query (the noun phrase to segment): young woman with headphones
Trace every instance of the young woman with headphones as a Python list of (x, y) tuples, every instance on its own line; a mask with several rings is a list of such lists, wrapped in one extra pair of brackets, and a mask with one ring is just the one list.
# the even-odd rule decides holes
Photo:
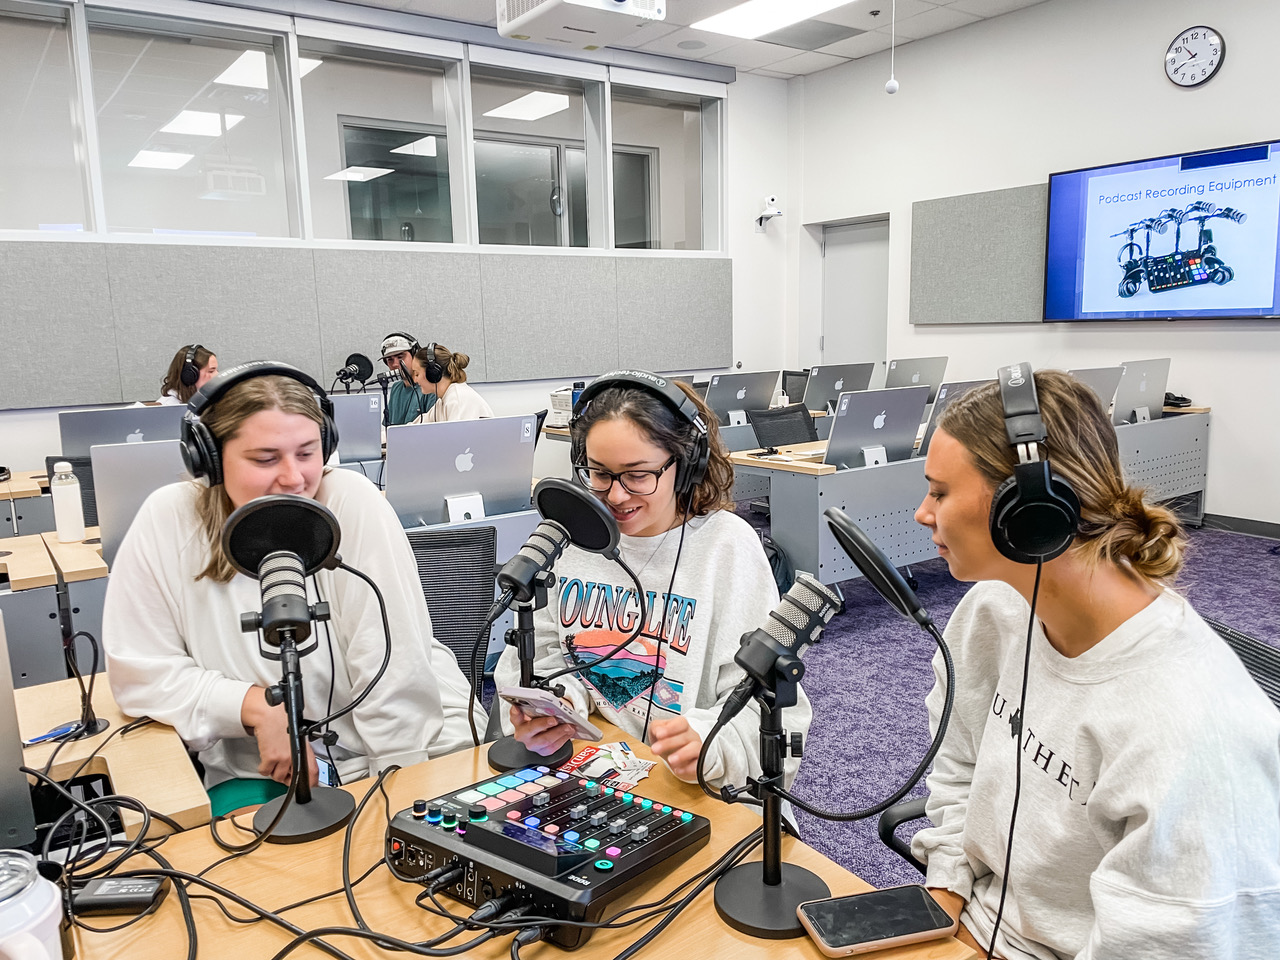
[[(253, 499), (272, 494), (298, 494), (325, 504), (340, 522), (342, 560), (373, 578), (386, 598), (393, 645), (392, 663), (359, 708), (331, 724), (337, 744), (320, 748), (345, 780), (374, 774), (390, 763), (415, 763), (471, 744), (468, 720), (469, 688), (451, 651), (433, 637), (413, 554), (394, 513), (370, 481), (355, 472), (324, 467), (338, 440), (329, 399), (316, 380), (287, 364), (256, 362), (227, 370), (192, 398), (182, 426), (185, 456), (196, 482), (181, 482), (158, 489), (144, 502), (114, 561), (105, 602), (103, 629), (108, 675), (117, 702), (131, 716), (149, 716), (172, 725), (201, 758), (209, 787), (226, 779), (264, 777), (287, 782), (291, 762), (283, 707), (267, 706), (263, 690), (279, 680), (279, 665), (258, 655), (258, 641), (240, 631), (240, 614), (261, 609), (260, 583), (235, 572), (221, 548), (221, 530), (231, 511)], [(302, 663), (307, 714), (315, 719), (353, 700), (376, 674), (385, 653), (383, 623), (376, 597), (367, 584), (343, 570), (324, 570), (309, 579), (308, 598), (330, 603), (331, 621), (315, 625), (321, 647)], [(316, 780), (315, 754), (307, 749), (311, 782)]]
[(467, 354), (453, 352), (437, 343), (431, 343), (415, 353), (411, 365), (412, 377), (424, 397), (433, 398), (433, 405), (416, 419), (416, 423), (446, 422), (492, 418), (494, 413), (485, 400), (468, 384), (465, 369), (471, 360)]
[(215, 377), (218, 372), (218, 363), (216, 355), (199, 343), (182, 346), (174, 355), (162, 384), (161, 394), (157, 402), (162, 405), (186, 404), (194, 393)]
[[(621, 654), (596, 668), (591, 665), (634, 631), (641, 607), (630, 579), (614, 561), (569, 546), (553, 569), (556, 579), (547, 607), (535, 614), (538, 646), (537, 674), (547, 676), (568, 666), (579, 666), (577, 673), (560, 677), (566, 699), (583, 715), (593, 710), (631, 735), (645, 739), (679, 778), (694, 782), (699, 751), (725, 700), (744, 674), (733, 661), (742, 634), (761, 626), (778, 601), (776, 585), (757, 534), (732, 511), (733, 470), (719, 436), (718, 419), (686, 385), (643, 371), (616, 371), (594, 381), (580, 394), (570, 426), (574, 475), (608, 507), (621, 530), (621, 554), (643, 584), (649, 612), (638, 638)], [(710, 782), (739, 784), (759, 775), (759, 710), (753, 701), (716, 739), (706, 769)], [(539, 753), (552, 753), (571, 737), (572, 728), (551, 718), (529, 718), (513, 707), (504, 725), (524, 744)], [(498, 686), (519, 683), (515, 649), (507, 647), (495, 673)], [(806, 731), (812, 711), (802, 691), (797, 706), (787, 710), (788, 729)], [(799, 760), (787, 759), (787, 781), (794, 779)]]
[[(1018, 365), (1001, 369), (999, 383), (972, 389), (942, 414), (925, 463), (929, 490), (917, 512), (957, 580), (978, 581), (955, 610), (945, 631), (955, 657), (955, 709), (928, 782), (930, 826), (916, 835), (912, 851), (928, 865), (927, 883), (940, 903), (962, 922), (962, 938), (987, 955), (1016, 960), (1075, 957), (1160, 960), (1270, 956), (1280, 936), (1280, 716), (1234, 654), (1169, 583), (1182, 565), (1185, 540), (1176, 517), (1123, 480), (1115, 431), (1092, 389), (1067, 374)], [(934, 728), (944, 699), (940, 661), (934, 661), (939, 680), (927, 701)]]

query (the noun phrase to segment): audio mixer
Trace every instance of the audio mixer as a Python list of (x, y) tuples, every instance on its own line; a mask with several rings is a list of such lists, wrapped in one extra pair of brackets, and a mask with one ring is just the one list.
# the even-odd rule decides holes
[[(440, 892), (475, 907), (496, 896), (509, 895), (531, 906), (530, 915), (592, 922), (602, 917), (604, 908), (661, 862), (673, 856), (686, 857), (710, 841), (710, 822), (705, 818), (664, 803), (540, 765), (507, 773), (429, 800), (416, 800), (412, 808), (398, 813), (387, 827), (386, 858), (398, 877), (417, 882), (435, 868), (456, 864), (464, 869), (463, 878)], [(590, 928), (559, 925), (550, 928), (546, 938), (564, 948), (578, 947), (590, 936)]]

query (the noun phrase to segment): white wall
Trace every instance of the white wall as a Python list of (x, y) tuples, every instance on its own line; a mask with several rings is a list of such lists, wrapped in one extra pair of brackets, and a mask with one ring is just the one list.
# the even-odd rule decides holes
[[(1280, 5), (1271, 0), (1232, 0), (1207, 7), (1189, 0), (1053, 0), (906, 46), (896, 53), (900, 93), (890, 97), (882, 90), (889, 71), (887, 52), (795, 81), (793, 124), (802, 124), (801, 170), (804, 225), (890, 213), (889, 356), (950, 355), (949, 378), (988, 376), (1000, 363), (1028, 359), (1039, 366), (1092, 366), (1162, 355), (1172, 357), (1170, 389), (1213, 407), (1207, 498), (1208, 512), (1280, 523), (1274, 478), (1280, 471), (1280, 448), (1269, 440), (1268, 411), (1274, 408), (1274, 381), (1280, 354), (1280, 324), (1274, 321), (1017, 325), (913, 328), (909, 323), (910, 213), (914, 201), (1045, 182), (1050, 172), (1274, 138), (1279, 75), (1275, 71), (1274, 43), (1280, 32)], [(1200, 90), (1179, 90), (1164, 77), (1162, 57), (1178, 30), (1206, 21), (1226, 39), (1227, 56), (1220, 74)], [(811, 231), (793, 226), (787, 262), (796, 287), (791, 307), (803, 360), (816, 306), (808, 282), (817, 255)]]

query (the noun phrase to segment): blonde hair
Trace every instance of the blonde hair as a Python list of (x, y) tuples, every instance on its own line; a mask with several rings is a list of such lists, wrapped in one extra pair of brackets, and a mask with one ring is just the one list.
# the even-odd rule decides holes
[[(1048, 370), (1034, 373), (1040, 410), (1047, 432), (1046, 444), (1053, 472), (1071, 485), (1081, 502), (1081, 520), (1072, 549), (1092, 564), (1107, 562), (1127, 566), (1144, 581), (1154, 583), (1173, 579), (1181, 568), (1186, 541), (1182, 525), (1172, 511), (1147, 499), (1145, 490), (1128, 485), (1123, 476), (1115, 431), (1095, 392), (1079, 379), (1060, 371)], [(936, 426), (961, 443), (968, 451), (977, 469), (994, 489), (1013, 474), (1017, 455), (1007, 440), (999, 385), (994, 381), (965, 393), (944, 410)]]
[[(246, 420), (253, 415), (264, 410), (279, 410), (285, 413), (302, 415), (314, 421), (323, 429), (324, 420), (315, 393), (301, 382), (285, 376), (271, 375), (251, 378), (233, 386), (214, 403), (201, 411), (200, 420), (216, 439), (220, 457), (225, 450), (226, 443), (235, 437)], [(209, 545), (210, 560), (195, 580), (207, 578), (219, 583), (229, 582), (236, 572), (222, 549), (221, 539), (223, 527), (234, 508), (222, 482), (208, 487), (200, 485), (196, 506), (201, 528)]]
[(464, 353), (456, 353), (441, 345), (435, 343), (433, 351), (426, 347), (419, 350), (414, 357), (418, 364), (425, 369), (426, 365), (433, 360), (440, 365), (444, 372), (444, 376), (452, 382), (461, 383), (467, 382), (465, 368), (469, 365), (470, 357)]

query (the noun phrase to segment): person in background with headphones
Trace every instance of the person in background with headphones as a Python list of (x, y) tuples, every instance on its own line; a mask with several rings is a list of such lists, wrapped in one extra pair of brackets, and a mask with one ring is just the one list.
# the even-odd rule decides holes
[(465, 369), (471, 360), (467, 354), (452, 352), (439, 344), (431, 343), (414, 355), (411, 366), (413, 379), (424, 397), (432, 398), (432, 405), (413, 422), (420, 423), (445, 422), (492, 418), (494, 413), (485, 400), (468, 384)]
[[(381, 349), (382, 360), (394, 377), (387, 394), (387, 400), (384, 410), (384, 426), (402, 425), (410, 423), (429, 410), (436, 401), (434, 394), (425, 395), (419, 390), (412, 377), (410, 367), (413, 356), (421, 349), (417, 339), (407, 333), (395, 332), (386, 336), (382, 342)], [(380, 375), (384, 381), (386, 375)]]
[[(620, 555), (637, 574), (647, 595), (647, 619), (638, 637), (622, 653), (597, 668), (591, 665), (634, 631), (641, 609), (629, 576), (612, 560), (568, 546), (554, 567), (555, 583), (546, 608), (535, 613), (538, 653), (536, 673), (542, 677), (578, 664), (577, 673), (560, 677), (565, 699), (583, 716), (593, 710), (631, 735), (646, 740), (677, 777), (693, 783), (699, 752), (726, 699), (745, 674), (733, 661), (742, 635), (763, 625), (780, 597), (758, 536), (732, 509), (733, 470), (719, 436), (718, 418), (686, 385), (643, 371), (617, 371), (596, 380), (581, 393), (570, 425), (574, 475), (606, 505), (621, 530)], [(714, 739), (705, 770), (711, 784), (740, 783), (759, 775), (759, 707), (754, 700)], [(572, 728), (551, 718), (529, 717), (513, 707), (504, 726), (529, 748), (546, 756), (571, 738)], [(497, 687), (519, 683), (517, 651), (508, 646), (497, 666)], [(788, 730), (806, 732), (812, 712), (803, 690), (795, 707), (787, 709)], [(793, 781), (800, 760), (786, 759), (786, 780)]]
[[(973, 389), (946, 408), (925, 460), (928, 492), (917, 512), (957, 580), (977, 582), (951, 616), (945, 633), (955, 655), (955, 709), (928, 782), (930, 826), (914, 836), (912, 852), (927, 863), (927, 882), (937, 900), (962, 922), (961, 938), (984, 953), (994, 938), (994, 955), (1009, 960), (1064, 958), (1168, 960), (1270, 957), (1280, 937), (1280, 715), (1225, 643), (1168, 584), (1182, 565), (1185, 540), (1175, 515), (1124, 482), (1115, 432), (1094, 391), (1068, 374), (1021, 366), (1001, 369), (1000, 383)], [(936, 685), (926, 701), (935, 732), (945, 696), (942, 662), (935, 656)]]
[[(337, 744), (316, 746), (346, 780), (372, 775), (392, 763), (408, 765), (470, 745), (468, 685), (451, 651), (434, 638), (412, 551), (393, 511), (369, 480), (353, 471), (324, 468), (337, 439), (327, 395), (313, 379), (289, 365), (259, 362), (232, 368), (194, 396), (183, 424), (184, 447), (193, 475), (208, 482), (182, 482), (161, 488), (145, 500), (114, 561), (105, 603), (103, 631), (108, 677), (118, 704), (132, 716), (150, 716), (173, 726), (204, 763), (208, 787), (231, 778), (264, 777), (287, 783), (291, 771), (284, 707), (267, 705), (263, 691), (279, 680), (279, 665), (259, 655), (256, 641), (240, 632), (240, 613), (261, 610), (260, 583), (234, 571), (221, 546), (221, 531), (231, 511), (258, 497), (287, 493), (311, 498), (331, 509), (341, 526), (341, 557), (378, 583), (386, 601), (394, 651), (388, 669), (359, 708), (331, 724)], [(344, 570), (322, 570), (310, 579), (309, 600), (330, 603), (331, 620), (314, 626), (321, 648), (302, 663), (307, 716), (317, 719), (353, 700), (375, 677), (386, 651), (378, 600), (367, 584)], [(317, 780), (316, 757), (309, 744), (306, 763), (312, 784)]]
[(193, 394), (218, 374), (218, 363), (216, 355), (200, 344), (191, 344), (182, 347), (175, 353), (162, 384), (161, 394), (156, 403), (162, 405), (186, 404)]

